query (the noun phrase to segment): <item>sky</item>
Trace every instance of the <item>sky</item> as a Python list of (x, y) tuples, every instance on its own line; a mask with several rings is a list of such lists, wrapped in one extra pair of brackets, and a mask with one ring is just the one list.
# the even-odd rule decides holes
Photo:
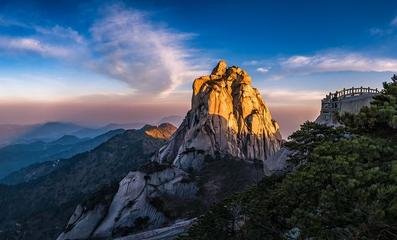
[(145, 122), (152, 123), (165, 116), (172, 115), (184, 116), (190, 107), (191, 85), (194, 79), (210, 72), (219, 59), (224, 59), (231, 65), (236, 65), (246, 69), (253, 79), (253, 85), (260, 90), (274, 117), (279, 123), (283, 135), (287, 136), (306, 120), (314, 120), (319, 111), (321, 98), (330, 91), (357, 86), (380, 88), (397, 70), (397, 1), (321, 1), (282, 0), (278, 1), (223, 0), (213, 1), (152, 0), (138, 1), (54, 1), (0, 0), (0, 123), (24, 124), (51, 121), (68, 121), (92, 126), (110, 123)]

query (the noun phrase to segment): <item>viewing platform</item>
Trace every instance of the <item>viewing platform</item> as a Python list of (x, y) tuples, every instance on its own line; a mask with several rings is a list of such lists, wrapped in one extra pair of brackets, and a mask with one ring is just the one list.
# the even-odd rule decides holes
[(361, 108), (365, 106), (369, 106), (372, 100), (373, 96), (379, 94), (379, 91), (376, 87), (375, 89), (368, 87), (354, 87), (346, 89), (347, 88), (334, 92), (335, 93), (330, 92), (321, 102), (321, 111), (320, 116), (315, 121), (319, 123), (332, 124), (337, 124), (336, 115), (338, 113), (342, 113), (346, 112), (353, 113), (358, 113)]
[(366, 94), (378, 94), (379, 92), (377, 88), (373, 89), (369, 88), (371, 87), (366, 88), (362, 87), (358, 88), (352, 87), (353, 88), (346, 89), (344, 88), (343, 90), (337, 91), (333, 93), (330, 92), (323, 100), (331, 99), (333, 101), (342, 99), (348, 97), (352, 97), (361, 95)]

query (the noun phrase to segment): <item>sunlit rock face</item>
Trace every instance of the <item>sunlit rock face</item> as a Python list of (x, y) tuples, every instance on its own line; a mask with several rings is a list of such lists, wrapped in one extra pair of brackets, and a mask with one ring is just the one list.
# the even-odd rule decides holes
[(166, 140), (170, 139), (170, 138), (176, 130), (176, 127), (173, 125), (169, 123), (163, 123), (156, 127), (155, 127), (148, 125), (144, 127), (145, 133), (147, 135), (156, 139), (162, 139)]
[(200, 169), (206, 155), (214, 156), (218, 154), (228, 154), (245, 160), (265, 160), (280, 148), (281, 138), (277, 122), (273, 120), (270, 112), (258, 90), (251, 85), (251, 78), (246, 71), (234, 66), (228, 68), (225, 61), (220, 61), (210, 75), (197, 78), (194, 82), (191, 109), (169, 143), (161, 149), (158, 158), (159, 162), (172, 162), (175, 166), (185, 169)]

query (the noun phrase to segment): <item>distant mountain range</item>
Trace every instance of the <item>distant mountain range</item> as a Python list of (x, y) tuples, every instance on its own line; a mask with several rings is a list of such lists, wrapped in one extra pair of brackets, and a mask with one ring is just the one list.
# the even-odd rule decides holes
[[(66, 135), (54, 141), (50, 142), (37, 141), (37, 142), (22, 144), (15, 144), (6, 146), (0, 149), (0, 178), (7, 176), (5, 179), (0, 180), (1, 183), (14, 184), (26, 181), (36, 177), (35, 174), (30, 174), (26, 179), (19, 177), (20, 173), (18, 170), (24, 167), (37, 163), (48, 161), (53, 161), (61, 159), (69, 158), (75, 155), (92, 149), (98, 146), (112, 137), (126, 130), (119, 129), (117, 130), (113, 130), (93, 138), (80, 138), (70, 135)], [(25, 172), (27, 169), (22, 169), (21, 172)], [(6, 176), (11, 173), (12, 175)]]
[(37, 125), (25, 125), (5, 124), (0, 124), (0, 147), (8, 144), (14, 141), (20, 136), (21, 136), (26, 133)]
[[(152, 157), (158, 150), (172, 135), (176, 128), (170, 124), (162, 124), (158, 127), (146, 126), (138, 130), (128, 130), (114, 136), (94, 149), (65, 160), (48, 162), (37, 164), (20, 171), (8, 179), (21, 182), (22, 178), (30, 181), (11, 186), (0, 185), (0, 239), (54, 239), (64, 227), (77, 204), (83, 201), (93, 206), (99, 201), (111, 200), (112, 194), (117, 190), (118, 182), (130, 171), (134, 171), (144, 164), (148, 163)], [(72, 142), (77, 139), (68, 136), (57, 140), (58, 143)], [(32, 175), (35, 179), (29, 179)]]
[[(119, 129), (137, 129), (141, 128), (146, 124), (141, 122), (123, 123), (112, 123), (99, 127), (89, 127), (67, 122), (48, 122), (41, 124), (22, 125), (10, 124), (0, 124), (0, 147), (3, 147), (7, 145), (18, 143), (30, 143), (38, 141), (50, 142), (60, 138), (66, 135), (71, 135), (80, 138), (92, 138), (112, 130)], [(157, 123), (155, 120), (154, 124), (158, 125), (162, 123), (170, 123), (178, 127), (183, 118), (180, 116), (172, 115), (161, 118)]]
[[(48, 161), (54, 161), (63, 158), (68, 158), (74, 155), (94, 148), (121, 131), (113, 132), (109, 132), (118, 129), (139, 129), (145, 125), (139, 122), (131, 123), (113, 123), (97, 128), (92, 128), (79, 125), (74, 123), (60, 122), (48, 122), (43, 124), (25, 125), (0, 124), (0, 183), (14, 184), (25, 180), (18, 177), (20, 173), (17, 173), (1, 181), (1, 179), (13, 172), (33, 164)], [(169, 122), (180, 124), (181, 118), (180, 116), (173, 115), (162, 118), (158, 124)], [(27, 170), (25, 168), (22, 172)]]
[(42, 141), (46, 142), (53, 141), (66, 135), (71, 135), (75, 136), (79, 138), (91, 138), (115, 129), (133, 129), (140, 128), (145, 124), (141, 123), (115, 124), (109, 124), (105, 126), (96, 128), (82, 126), (78, 124), (65, 122), (46, 122), (48, 123), (29, 125), (12, 125), (8, 124), (0, 125), (0, 146), (3, 145), (18, 143), (29, 143), (37, 141)]

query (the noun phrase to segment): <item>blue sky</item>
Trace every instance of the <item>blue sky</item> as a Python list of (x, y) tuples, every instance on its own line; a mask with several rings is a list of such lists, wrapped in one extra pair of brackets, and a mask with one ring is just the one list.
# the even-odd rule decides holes
[[(0, 107), (2, 114), (0, 121), (22, 123), (52, 120), (65, 120), (96, 124), (110, 122), (154, 121), (161, 114), (183, 114), (189, 107), (191, 83), (195, 77), (209, 72), (219, 59), (226, 59), (229, 64), (238, 65), (248, 70), (254, 80), (254, 85), (260, 89), (280, 123), (286, 125), (286, 134), (306, 119), (311, 119), (317, 114), (320, 99), (324, 93), (345, 87), (362, 86), (380, 87), (397, 69), (397, 1), (178, 1), (174, 0), (164, 1), (79, 1), (11, 1), (3, 0), (0, 4)], [(126, 115), (127, 108), (121, 108), (110, 116), (102, 117), (95, 111), (95, 119), (84, 111), (112, 103), (114, 109), (128, 102), (134, 111)], [(153, 114), (139, 116), (139, 112), (149, 111), (151, 106)], [(48, 109), (35, 115), (35, 108)], [(156, 115), (154, 109), (164, 109)], [(287, 113), (294, 114), (293, 121)], [(80, 108), (79, 113), (70, 109)]]

